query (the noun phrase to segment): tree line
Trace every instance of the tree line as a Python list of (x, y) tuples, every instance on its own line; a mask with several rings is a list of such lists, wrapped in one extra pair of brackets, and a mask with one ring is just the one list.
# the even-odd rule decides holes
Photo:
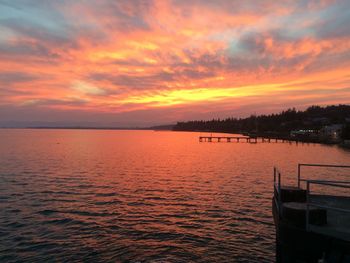
[(262, 134), (266, 133), (273, 134), (289, 134), (291, 130), (302, 130), (300, 129), (318, 130), (326, 125), (337, 124), (344, 124), (344, 136), (350, 129), (346, 123), (350, 121), (350, 105), (332, 105), (323, 107), (319, 106), (312, 106), (303, 111), (298, 111), (294, 108), (285, 110), (277, 114), (261, 115), (252, 115), (246, 118), (232, 118), (179, 122), (173, 127), (173, 130), (178, 131), (202, 131), (217, 132), (240, 133), (257, 133)]

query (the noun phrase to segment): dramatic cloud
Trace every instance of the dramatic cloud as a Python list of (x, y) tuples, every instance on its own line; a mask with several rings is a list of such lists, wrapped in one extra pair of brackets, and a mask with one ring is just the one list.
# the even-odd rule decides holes
[(349, 81), (350, 77), (350, 2), (345, 0), (301, 1), (239, 1), (219, 0), (211, 1), (189, 0), (160, 0), (146, 1), (140, 0), (102, 1), (82, 0), (78, 1), (0, 0), (0, 121), (86, 121), (103, 124), (116, 123), (127, 125), (145, 125), (172, 122), (194, 118), (207, 118), (233, 116), (243, 116), (258, 112), (268, 113), (294, 106), (301, 109), (313, 104), (327, 104), (350, 103)]

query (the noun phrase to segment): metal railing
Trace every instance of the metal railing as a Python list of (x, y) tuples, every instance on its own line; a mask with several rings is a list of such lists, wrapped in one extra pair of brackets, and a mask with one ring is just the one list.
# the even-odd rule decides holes
[[(350, 189), (350, 181), (330, 180), (319, 180), (305, 179), (301, 178), (301, 169), (303, 166), (310, 167), (317, 167), (340, 168), (350, 168), (350, 165), (339, 165), (317, 164), (306, 164), (302, 163), (298, 165), (298, 188), (300, 188), (300, 182), (306, 182), (306, 212), (305, 214), (306, 218), (306, 222), (305, 226), (307, 231), (310, 231), (310, 221), (309, 223), (310, 215), (310, 207), (316, 207), (325, 209), (332, 210), (344, 213), (350, 213), (350, 209), (345, 209), (334, 206), (330, 206), (322, 204), (323, 203), (318, 203), (310, 198), (311, 192), (311, 184), (332, 187), (346, 188)], [(276, 207), (278, 212), (278, 216), (282, 217), (282, 211), (281, 206), (282, 208), (281, 191), (281, 173), (277, 167), (273, 167), (274, 179), (274, 185), (275, 199), (274, 197)]]
[[(311, 164), (299, 163), (298, 166), (298, 188), (300, 188), (301, 181), (307, 182), (306, 181), (308, 180), (301, 178), (301, 169), (303, 166), (308, 167), (320, 167), (337, 168), (350, 168), (350, 166), (348, 165), (336, 165), (318, 164)], [(321, 179), (320, 181), (322, 181)]]
[[(309, 220), (310, 216), (310, 206), (326, 209), (345, 213), (350, 213), (350, 209), (345, 209), (337, 207), (324, 205), (325, 204), (315, 202), (310, 200), (311, 184), (315, 184), (319, 185), (344, 188), (349, 188), (350, 190), (350, 181), (337, 181), (317, 180), (303, 180), (306, 181), (306, 230), (310, 232), (310, 224)], [(348, 166), (343, 167), (348, 169)], [(330, 166), (325, 166), (328, 167)]]
[(275, 168), (274, 166), (274, 191), (276, 195), (277, 193), (277, 201), (276, 198), (274, 199), (276, 203), (276, 207), (278, 211), (279, 216), (281, 216), (281, 212), (282, 212), (280, 208), (281, 208), (281, 203), (282, 205), (281, 198), (281, 173), (276, 166)]

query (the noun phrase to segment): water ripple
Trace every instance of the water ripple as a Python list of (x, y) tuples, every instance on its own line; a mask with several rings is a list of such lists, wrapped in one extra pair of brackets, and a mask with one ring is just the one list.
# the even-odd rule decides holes
[(315, 146), (311, 147), (276, 144), (253, 145), (245, 144), (199, 144), (196, 133), (155, 133), (148, 131), (7, 131), (8, 140), (0, 140), (0, 262), (142, 262), (273, 262), (275, 234), (271, 213), (271, 167), (278, 162), (293, 174), (294, 163), (309, 161), (311, 157), (322, 156), (337, 161), (350, 162), (350, 156), (332, 147)]

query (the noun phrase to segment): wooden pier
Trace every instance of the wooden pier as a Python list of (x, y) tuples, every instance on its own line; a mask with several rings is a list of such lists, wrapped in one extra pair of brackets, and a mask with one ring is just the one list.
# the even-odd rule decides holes
[(234, 142), (259, 143), (290, 143), (294, 142), (298, 143), (299, 142), (294, 140), (283, 138), (269, 138), (259, 137), (239, 136), (200, 136), (199, 138), (199, 142), (228, 142), (226, 143)]

